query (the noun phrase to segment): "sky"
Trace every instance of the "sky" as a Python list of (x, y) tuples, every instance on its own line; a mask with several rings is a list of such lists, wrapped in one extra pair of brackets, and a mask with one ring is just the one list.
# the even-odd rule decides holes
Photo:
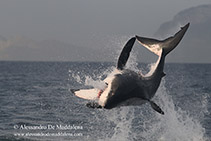
[(106, 46), (110, 39), (117, 36), (132, 36), (138, 34), (146, 36), (153, 36), (163, 22), (169, 21), (180, 11), (191, 7), (203, 4), (211, 4), (211, 0), (161, 0), (157, 1), (153, 0), (144, 0), (146, 1), (138, 0), (0, 0), (0, 36), (8, 38), (19, 36), (26, 37), (35, 40), (46, 40), (53, 39), (79, 46), (85, 46), (95, 48), (101, 46)]

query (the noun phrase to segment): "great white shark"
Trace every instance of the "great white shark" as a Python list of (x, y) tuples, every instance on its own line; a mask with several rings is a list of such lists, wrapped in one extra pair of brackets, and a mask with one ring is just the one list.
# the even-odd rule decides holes
[[(90, 89), (72, 89), (71, 91), (77, 96), (81, 98), (86, 99), (93, 100), (87, 104), (87, 106), (91, 108), (101, 108), (110, 109), (122, 105), (126, 106), (133, 105), (140, 105), (144, 103), (149, 102), (152, 108), (160, 114), (164, 114), (163, 110), (155, 103), (152, 99), (156, 92), (159, 86), (162, 79), (165, 75), (164, 70), (165, 59), (168, 54), (177, 46), (183, 37), (189, 27), (189, 23), (184, 26), (173, 36), (167, 38), (163, 40), (160, 40), (149, 38), (137, 36), (131, 38), (125, 45), (120, 55), (118, 60), (116, 69), (114, 74), (110, 75), (104, 80), (106, 87), (102, 90), (96, 88)], [(145, 75), (141, 74), (125, 68), (128, 59), (133, 46), (136, 40), (142, 45), (158, 56), (157, 61), (153, 69), (152, 69)]]

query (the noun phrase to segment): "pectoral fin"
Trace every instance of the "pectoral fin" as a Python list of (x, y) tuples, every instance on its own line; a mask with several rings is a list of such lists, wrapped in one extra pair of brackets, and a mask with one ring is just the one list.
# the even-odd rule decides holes
[(127, 42), (122, 51), (119, 57), (117, 65), (117, 69), (119, 70), (123, 70), (126, 64), (129, 57), (131, 51), (136, 39), (134, 36), (133, 38), (132, 38)]
[(73, 93), (78, 97), (89, 100), (96, 100), (98, 98), (98, 94), (100, 90), (98, 89), (71, 89), (72, 94)]
[(153, 101), (149, 101), (152, 108), (159, 113), (163, 115), (164, 115), (164, 113), (160, 107), (155, 103)]

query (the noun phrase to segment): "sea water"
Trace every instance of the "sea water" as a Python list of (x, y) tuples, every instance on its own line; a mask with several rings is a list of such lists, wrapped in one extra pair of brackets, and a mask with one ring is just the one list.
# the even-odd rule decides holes
[[(110, 110), (102, 109), (91, 109), (85, 106), (88, 101), (76, 97), (71, 93), (70, 89), (101, 87), (103, 79), (114, 70), (116, 63), (86, 62), (14, 62), (2, 61), (0, 64), (0, 140), (56, 140), (95, 141), (150, 141), (207, 141), (211, 140), (211, 73), (211, 64), (166, 64), (164, 72), (167, 74), (163, 79), (159, 88), (153, 99), (163, 110), (165, 114), (161, 115), (153, 110), (149, 103), (139, 106), (133, 106), (114, 108)], [(148, 65), (135, 62), (136, 63), (129, 66), (135, 71), (139, 71)]]

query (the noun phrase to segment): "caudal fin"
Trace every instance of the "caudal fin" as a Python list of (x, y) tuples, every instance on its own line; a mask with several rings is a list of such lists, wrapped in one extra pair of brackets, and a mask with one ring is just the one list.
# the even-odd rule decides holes
[(160, 54), (160, 50), (162, 49), (165, 55), (166, 55), (174, 49), (179, 43), (183, 37), (187, 30), (190, 24), (189, 22), (188, 24), (187, 24), (183, 27), (181, 27), (180, 31), (178, 31), (175, 35), (170, 37), (163, 40), (160, 40), (149, 38), (136, 36), (136, 38), (139, 42), (141, 44), (152, 52), (159, 56)]

